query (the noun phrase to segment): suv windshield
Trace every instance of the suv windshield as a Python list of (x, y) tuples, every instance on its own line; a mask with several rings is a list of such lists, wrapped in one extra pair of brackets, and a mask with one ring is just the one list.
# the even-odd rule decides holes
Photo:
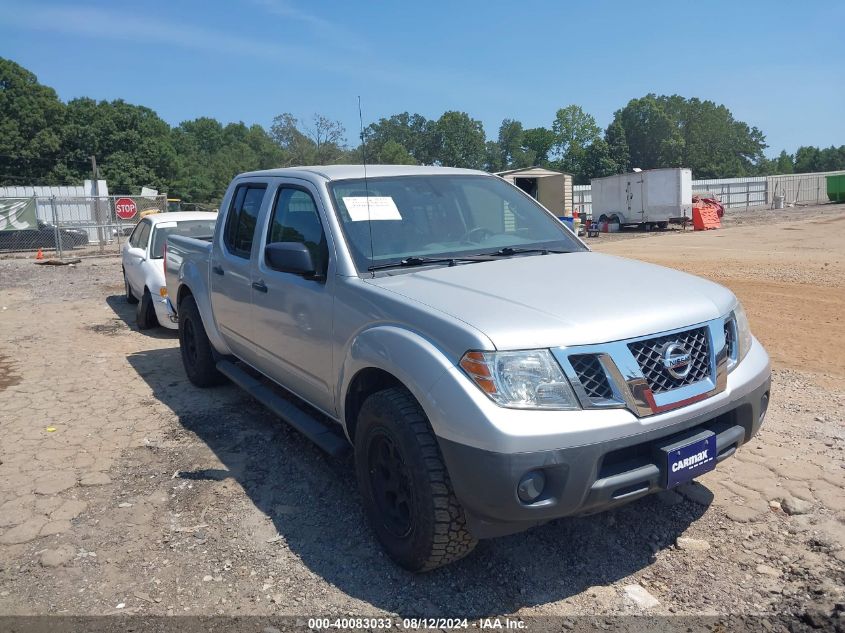
[(213, 235), (216, 221), (213, 219), (205, 219), (203, 220), (185, 220), (177, 222), (160, 222), (156, 224), (153, 234), (152, 247), (150, 251), (150, 257), (153, 259), (159, 259), (163, 258), (164, 247), (168, 236), (176, 235), (187, 236), (199, 239), (210, 239)]
[(330, 184), (331, 195), (358, 270), (363, 272), (372, 266), (382, 267), (416, 257), (447, 258), (490, 253), (515, 254), (527, 249), (569, 252), (587, 250), (559, 221), (544, 210), (530, 197), (495, 176), (432, 175), (428, 176), (406, 176), (336, 181)]

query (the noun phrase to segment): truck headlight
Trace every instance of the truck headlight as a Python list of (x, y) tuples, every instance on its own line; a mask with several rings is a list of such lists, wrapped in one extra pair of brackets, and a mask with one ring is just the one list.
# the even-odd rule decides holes
[(529, 350), (508, 352), (467, 352), (460, 361), (460, 366), (480, 389), (499, 405), (511, 408), (534, 409), (570, 410), (580, 408), (576, 396), (558, 364), (548, 350)]
[(752, 342), (752, 336), (747, 316), (742, 305), (738, 302), (727, 322), (733, 322), (735, 330), (735, 339), (733, 343), (733, 349), (729, 350), (730, 355), (729, 360), (729, 371), (735, 368), (744, 358), (750, 349)]

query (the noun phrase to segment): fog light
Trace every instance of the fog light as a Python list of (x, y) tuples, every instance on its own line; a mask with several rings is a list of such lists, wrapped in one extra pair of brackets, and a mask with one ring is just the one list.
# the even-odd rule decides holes
[(518, 498), (525, 503), (529, 503), (533, 502), (539, 498), (543, 491), (545, 486), (546, 480), (545, 474), (541, 471), (534, 470), (527, 473), (522, 477), (517, 487)]
[(767, 410), (769, 402), (769, 392), (766, 392), (761, 398), (760, 405), (759, 422), (763, 423), (762, 422), (765, 417)]

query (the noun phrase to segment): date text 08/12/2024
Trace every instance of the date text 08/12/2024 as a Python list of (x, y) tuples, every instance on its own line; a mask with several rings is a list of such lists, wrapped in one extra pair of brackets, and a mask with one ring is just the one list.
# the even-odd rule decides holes
[(525, 628), (526, 624), (524, 620), (506, 617), (482, 618), (472, 623), (466, 618), (405, 618), (398, 620), (387, 618), (349, 617), (351, 618), (312, 618), (308, 620), (308, 627), (313, 630), (344, 629), (390, 629), (394, 627), (408, 630), (429, 629), (467, 629), (471, 627), (480, 629), (503, 630), (521, 630)]

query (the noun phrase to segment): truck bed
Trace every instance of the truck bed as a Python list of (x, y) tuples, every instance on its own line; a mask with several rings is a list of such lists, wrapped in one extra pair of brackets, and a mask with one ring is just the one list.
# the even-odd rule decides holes
[(174, 309), (177, 307), (177, 296), (180, 275), (189, 276), (205, 290), (208, 290), (208, 283), (209, 265), (213, 238), (197, 238), (182, 236), (172, 236), (167, 239), (165, 262), (165, 277), (169, 296)]

